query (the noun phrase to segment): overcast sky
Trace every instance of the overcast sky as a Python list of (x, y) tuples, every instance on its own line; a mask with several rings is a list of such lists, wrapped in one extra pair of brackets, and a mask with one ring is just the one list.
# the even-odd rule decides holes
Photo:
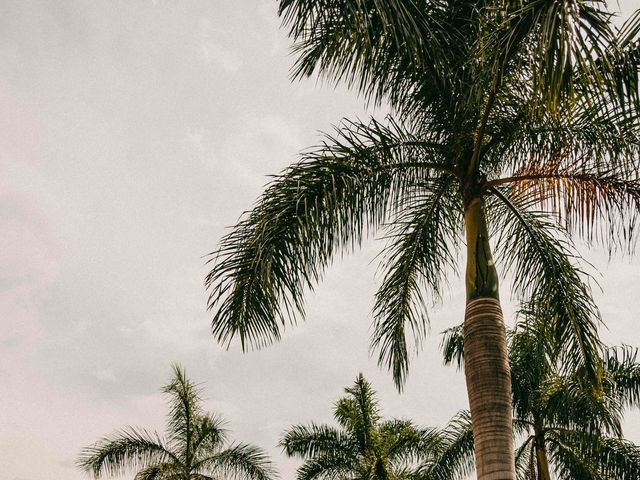
[[(87, 477), (73, 465), (80, 449), (123, 426), (137, 425), (163, 431), (166, 408), (159, 389), (170, 378), (170, 362), (182, 363), (191, 379), (203, 384), (207, 408), (226, 416), (235, 438), (268, 448), (284, 478), (292, 478), (297, 463), (284, 458), (276, 446), (283, 430), (295, 422), (330, 421), (333, 403), (361, 370), (375, 384), (385, 415), (411, 418), (423, 425), (443, 425), (458, 410), (467, 406), (463, 374), (441, 366), (439, 331), (462, 321), (464, 302), (462, 279), (453, 279), (451, 292), (432, 316), (432, 334), (412, 368), (404, 395), (397, 394), (387, 373), (379, 371), (367, 350), (373, 293), (380, 279), (373, 259), (381, 242), (370, 242), (358, 253), (337, 261), (313, 295), (308, 295), (308, 321), (288, 330), (280, 344), (243, 356), (236, 345), (226, 352), (211, 339), (203, 284), (206, 256), (243, 211), (251, 206), (268, 178), (295, 160), (298, 151), (318, 142), (318, 134), (342, 118), (373, 115), (353, 93), (309, 82), (289, 82), (288, 38), (280, 28), (274, 1), (225, 0), (0, 1), (0, 291), (0, 477), (11, 480), (78, 480)], [(638, 262), (584, 252), (602, 272), (598, 299), (609, 330), (602, 334), (608, 342), (640, 345)], [(631, 415), (627, 423), (627, 437), (640, 442), (640, 415)], [(629, 13), (635, 0), (626, 0), (621, 7)], [(503, 297), (508, 298), (508, 285), (503, 285)]]

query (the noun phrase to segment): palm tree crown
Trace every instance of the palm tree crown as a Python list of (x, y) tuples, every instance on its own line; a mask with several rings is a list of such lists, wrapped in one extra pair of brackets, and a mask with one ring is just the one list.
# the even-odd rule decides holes
[(378, 404), (371, 386), (360, 373), (352, 387), (344, 389), (347, 394), (335, 404), (334, 416), (340, 428), (314, 424), (293, 426), (285, 434), (280, 444), (287, 455), (303, 458), (305, 462), (298, 470), (297, 480), (326, 479), (340, 480), (348, 478), (355, 480), (399, 480), (412, 478), (417, 460), (427, 454), (435, 452), (439, 444), (439, 437), (436, 430), (418, 429), (412, 422), (404, 420), (383, 420), (380, 415)]
[(166, 436), (162, 438), (159, 434), (136, 428), (129, 427), (101, 440), (94, 445), (83, 450), (78, 461), (79, 466), (97, 478), (120, 475), (128, 471), (136, 471), (135, 480), (210, 480), (229, 477), (250, 480), (267, 480), (275, 478), (273, 468), (264, 451), (252, 445), (241, 443), (229, 443), (228, 434), (221, 419), (202, 410), (199, 392), (195, 385), (188, 380), (183, 369), (173, 365), (174, 379), (162, 389), (170, 397)]

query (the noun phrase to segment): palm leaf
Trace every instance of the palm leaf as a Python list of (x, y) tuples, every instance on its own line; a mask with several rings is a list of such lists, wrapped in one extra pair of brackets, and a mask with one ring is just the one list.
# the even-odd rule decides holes
[(456, 257), (453, 252), (460, 240), (456, 234), (461, 230), (462, 216), (458, 195), (454, 187), (453, 177), (443, 176), (427, 189), (429, 193), (418, 199), (415, 205), (408, 209), (396, 224), (384, 262), (387, 270), (376, 296), (374, 311), (374, 331), (372, 337), (372, 349), (379, 349), (379, 366), (383, 365), (392, 371), (395, 384), (400, 390), (408, 372), (409, 357), (405, 332), (409, 326), (417, 350), (428, 329), (427, 303), (439, 301), (448, 270), (456, 270)]
[(386, 127), (376, 122), (367, 125), (352, 123), (338, 130), (335, 138), (328, 137), (324, 146), (318, 150), (305, 154), (302, 161), (274, 180), (252, 212), (244, 218), (222, 242), (221, 246), (212, 256), (213, 268), (205, 280), (210, 292), (209, 307), (215, 310), (212, 326), (214, 334), (221, 343), (228, 343), (237, 335), (244, 349), (248, 344), (256, 348), (279, 338), (281, 327), (289, 321), (294, 322), (296, 312), (304, 316), (303, 291), (315, 285), (336, 249), (357, 246), (367, 232), (380, 226), (391, 212), (412, 198), (404, 192), (414, 190), (416, 181), (437, 174), (448, 167), (432, 162), (437, 153), (418, 139), (401, 132), (396, 124)]

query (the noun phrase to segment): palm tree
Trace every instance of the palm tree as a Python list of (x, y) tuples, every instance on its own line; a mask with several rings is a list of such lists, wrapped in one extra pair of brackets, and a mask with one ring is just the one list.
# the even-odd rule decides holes
[(372, 346), (379, 351), (379, 363), (391, 369), (400, 389), (409, 366), (409, 332), (418, 347), (427, 330), (427, 304), (439, 301), (450, 271), (457, 271), (459, 247), (466, 247), (465, 371), (475, 438), (478, 479), (514, 479), (510, 374), (493, 247), (504, 274), (513, 274), (512, 293), (524, 299), (536, 298), (538, 309), (555, 312), (554, 334), (566, 347), (566, 361), (583, 362), (597, 385), (600, 347), (596, 332), (599, 317), (570, 234), (614, 248), (633, 244), (640, 198), (638, 42), (639, 14), (617, 31), (603, 2), (580, 0), (547, 1), (395, 0), (280, 0), (280, 13), (295, 42), (295, 78), (318, 74), (331, 81), (348, 83), (372, 102), (387, 102), (394, 113), (385, 121), (344, 121), (322, 143), (273, 180), (252, 210), (245, 215), (212, 255), (213, 267), (206, 279), (213, 334), (223, 345), (238, 337), (243, 349), (260, 347), (280, 338), (283, 327), (304, 313), (304, 291), (313, 288), (337, 251), (353, 248), (371, 233), (382, 229), (390, 240), (383, 255), (384, 278), (375, 298)]
[(285, 432), (280, 444), (287, 455), (306, 459), (297, 472), (297, 480), (323, 479), (328, 480), (406, 480), (413, 478), (416, 463), (419, 459), (436, 451), (439, 446), (439, 433), (434, 429), (418, 429), (412, 422), (405, 420), (383, 420), (380, 415), (378, 403), (371, 386), (360, 373), (352, 388), (345, 388), (347, 396), (340, 399), (335, 405), (334, 416), (340, 428), (323, 425), (295, 425)]
[(267, 480), (275, 478), (271, 463), (264, 451), (252, 445), (241, 443), (229, 443), (228, 434), (221, 419), (202, 410), (198, 388), (186, 378), (184, 370), (177, 365), (173, 365), (174, 378), (161, 390), (170, 396), (166, 438), (143, 429), (129, 427), (101, 440), (94, 445), (83, 450), (78, 461), (79, 466), (97, 478), (121, 475), (128, 471), (136, 471), (135, 480), (210, 480), (230, 477), (249, 480)]
[[(601, 365), (602, 375), (602, 390), (597, 391), (585, 377), (584, 367), (569, 371), (562, 365), (559, 348), (551, 336), (547, 322), (527, 311), (527, 315), (509, 336), (514, 416), (514, 429), (521, 442), (515, 453), (517, 476), (518, 480), (551, 480), (552, 471), (560, 480), (634, 480), (640, 477), (640, 448), (623, 438), (621, 425), (624, 408), (640, 406), (640, 364), (637, 360), (637, 351), (629, 347), (607, 348)], [(466, 412), (462, 412), (447, 429), (444, 451), (440, 459), (424, 469), (434, 477), (466, 479), (473, 461), (473, 436), (470, 418)], [(463, 341), (460, 327), (447, 330), (444, 343), (445, 363), (457, 362), (461, 366), (464, 355), (461, 345)]]

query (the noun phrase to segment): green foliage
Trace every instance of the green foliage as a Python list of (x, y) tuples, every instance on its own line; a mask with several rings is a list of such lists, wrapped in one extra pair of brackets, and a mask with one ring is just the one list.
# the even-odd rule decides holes
[(198, 388), (186, 378), (185, 372), (177, 365), (173, 365), (174, 379), (161, 390), (169, 396), (169, 413), (167, 419), (167, 431), (164, 439), (157, 434), (130, 427), (102, 439), (92, 446), (85, 448), (79, 456), (78, 465), (96, 478), (107, 476), (119, 476), (131, 471), (137, 471), (135, 480), (210, 480), (220, 475), (245, 480), (268, 480), (276, 477), (270, 461), (262, 450), (254, 446), (241, 443), (229, 443), (227, 432), (221, 419), (203, 411)]
[(442, 443), (440, 434), (435, 429), (420, 429), (408, 420), (382, 420), (375, 392), (360, 373), (353, 387), (344, 389), (347, 395), (335, 403), (334, 416), (340, 428), (323, 425), (295, 425), (285, 432), (280, 445), (288, 456), (302, 458), (304, 462), (297, 472), (298, 480), (327, 479), (341, 480), (346, 478), (362, 480), (408, 480), (416, 477), (418, 462), (430, 458)]
[(356, 248), (366, 236), (380, 233), (389, 240), (382, 256), (383, 279), (375, 298), (371, 346), (401, 389), (407, 374), (413, 345), (418, 349), (428, 329), (428, 308), (440, 300), (450, 274), (459, 272), (459, 250), (464, 244), (464, 211), (473, 199), (483, 201), (499, 265), (514, 278), (513, 292), (518, 301), (533, 301), (532, 308), (551, 319), (567, 369), (582, 363), (596, 385), (600, 382), (598, 364), (602, 349), (596, 334), (600, 316), (591, 298), (589, 279), (573, 246), (573, 234), (613, 250), (632, 250), (637, 238), (636, 224), (640, 210), (640, 126), (639, 117), (640, 13), (636, 13), (620, 30), (614, 28), (604, 2), (579, 0), (561, 2), (406, 0), (281, 0), (279, 12), (293, 39), (297, 60), (292, 75), (297, 78), (317, 74), (331, 82), (345, 82), (373, 102), (389, 102), (393, 114), (384, 122), (344, 121), (321, 145), (302, 154), (300, 161), (275, 177), (251, 211), (247, 212), (211, 255), (212, 268), (206, 279), (214, 337), (224, 345), (239, 337), (242, 349), (260, 347), (280, 338), (284, 327), (304, 317), (304, 293), (314, 288), (337, 252)]

